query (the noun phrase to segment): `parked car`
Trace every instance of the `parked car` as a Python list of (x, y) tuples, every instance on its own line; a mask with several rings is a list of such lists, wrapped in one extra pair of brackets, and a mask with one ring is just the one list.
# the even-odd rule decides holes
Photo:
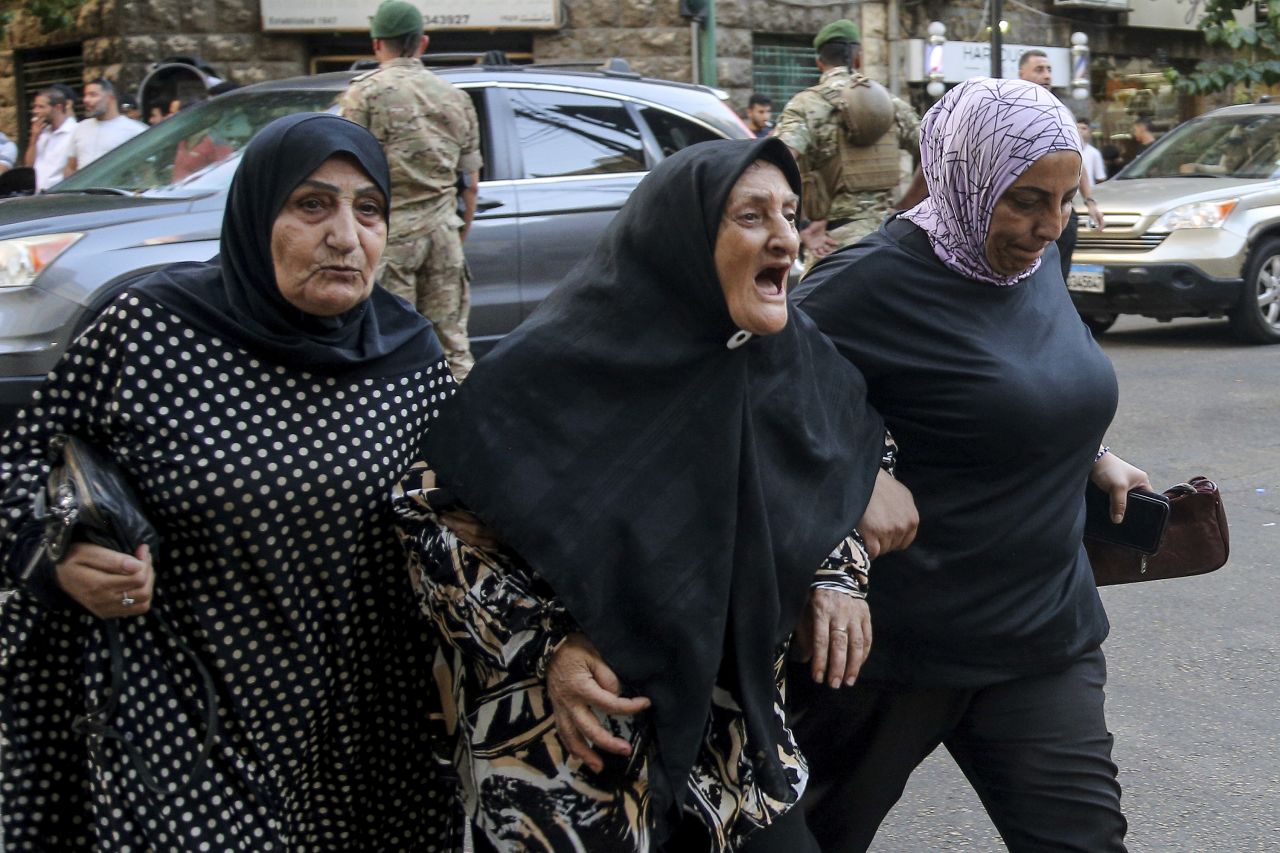
[[(121, 146), (41, 195), (0, 201), (0, 428), (6, 424), (75, 337), (131, 280), (174, 261), (204, 261), (216, 254), (227, 191), (242, 148), (259, 128), (287, 113), (330, 110), (355, 73), (341, 72), (257, 84), (230, 92), (183, 111)], [(477, 354), (515, 327), (585, 253), (646, 172), (670, 153), (703, 140), (751, 137), (720, 92), (707, 87), (643, 78), (614, 61), (607, 70), (574, 70), (541, 66), (464, 67), (435, 70), (472, 97), (480, 119), (484, 162), (475, 221), (465, 246), (473, 278), (471, 334)]]
[(1096, 333), (1107, 330), (1119, 314), (1138, 314), (1163, 320), (1179, 317), (1227, 317), (1238, 339), (1257, 344), (1280, 344), (1280, 104), (1259, 103), (1218, 109), (1176, 127), (1094, 192), (1105, 219), (1105, 230), (1089, 229), (1087, 214), (1078, 210), (1080, 229), (1068, 283), (1076, 309)]

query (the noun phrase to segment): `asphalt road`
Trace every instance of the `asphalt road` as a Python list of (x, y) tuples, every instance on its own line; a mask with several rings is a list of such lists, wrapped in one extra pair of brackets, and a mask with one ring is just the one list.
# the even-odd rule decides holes
[[(1280, 562), (1280, 347), (1249, 347), (1233, 342), (1225, 322), (1185, 320), (1167, 324), (1127, 316), (1099, 340), (1116, 367), (1121, 389), (1120, 409), (1106, 442), (1122, 457), (1145, 469), (1158, 489), (1199, 474), (1219, 482), (1231, 530), (1231, 558), (1223, 569), (1207, 576), (1103, 589), (1103, 597), (1113, 628), (1104, 648), (1109, 662), (1108, 715), (1129, 824), (1128, 847), (1136, 853), (1280, 851)], [(1005, 849), (977, 799), (943, 749), (923, 763), (871, 847), (873, 853), (924, 853), (928, 851), (1001, 851)]]

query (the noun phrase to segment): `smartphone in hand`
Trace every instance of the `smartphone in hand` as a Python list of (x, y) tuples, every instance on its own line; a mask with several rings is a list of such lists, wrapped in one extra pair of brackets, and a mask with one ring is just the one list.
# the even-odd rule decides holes
[(1086, 518), (1084, 536), (1090, 538), (1130, 548), (1147, 555), (1153, 555), (1158, 551), (1169, 519), (1170, 505), (1168, 498), (1161, 494), (1138, 489), (1129, 491), (1124, 519), (1118, 524), (1111, 520), (1110, 495), (1089, 481), (1086, 490)]

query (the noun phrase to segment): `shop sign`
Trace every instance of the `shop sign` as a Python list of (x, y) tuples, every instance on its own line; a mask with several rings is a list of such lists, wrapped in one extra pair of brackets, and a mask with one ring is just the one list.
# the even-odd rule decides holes
[[(977, 76), (991, 76), (991, 44), (984, 42), (948, 41), (943, 44), (942, 70), (945, 83), (957, 83)], [(1006, 43), (1002, 45), (1001, 63), (1003, 79), (1014, 79), (1018, 78), (1018, 63), (1023, 53), (1033, 49), (1044, 51), (1052, 66), (1051, 84), (1055, 88), (1068, 88), (1070, 84), (1071, 58), (1069, 48)], [(927, 80), (924, 58), (926, 49), (925, 42), (917, 39), (908, 41), (908, 80), (914, 82)]]
[[(560, 16), (561, 0), (424, 0), (418, 0), (417, 4), (422, 11), (427, 31), (481, 29), (556, 29), (563, 25)], [(368, 31), (370, 20), (381, 0), (261, 0), (263, 30), (267, 32), (346, 31)]]
[[(1128, 26), (1191, 31), (1196, 30), (1205, 13), (1206, 0), (1129, 0), (1130, 7), (1127, 22)], [(1236, 21), (1247, 26), (1256, 20), (1256, 11), (1254, 3), (1235, 13)]]

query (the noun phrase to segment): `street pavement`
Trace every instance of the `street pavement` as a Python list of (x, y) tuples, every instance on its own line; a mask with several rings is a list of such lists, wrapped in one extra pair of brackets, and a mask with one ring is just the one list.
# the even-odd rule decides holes
[[(1115, 364), (1121, 387), (1120, 409), (1106, 442), (1124, 458), (1145, 469), (1158, 489), (1199, 474), (1216, 480), (1224, 494), (1233, 549), (1227, 566), (1208, 576), (1104, 589), (1103, 594), (1113, 629), (1105, 648), (1109, 662), (1108, 713), (1130, 827), (1128, 846), (1133, 853), (1280, 853), (1280, 619), (1280, 347), (1247, 347), (1233, 342), (1225, 322), (1183, 320), (1167, 324), (1127, 316), (1099, 340)], [(872, 853), (994, 852), (1005, 849), (977, 799), (943, 749), (919, 768), (871, 848)]]
[[(1125, 316), (1099, 340), (1116, 367), (1121, 389), (1120, 409), (1106, 442), (1123, 458), (1145, 469), (1158, 490), (1198, 474), (1215, 479), (1222, 491), (1231, 533), (1231, 556), (1225, 568), (1206, 576), (1108, 588), (1102, 592), (1113, 629), (1105, 648), (1109, 666), (1107, 711), (1129, 824), (1128, 847), (1134, 853), (1269, 853), (1280, 850), (1280, 568), (1280, 348), (1236, 344), (1223, 321), (1180, 320), (1169, 324)], [(934, 851), (1001, 851), (1005, 849), (975, 795), (942, 748), (921, 765), (871, 847), (872, 853), (930, 853)]]

